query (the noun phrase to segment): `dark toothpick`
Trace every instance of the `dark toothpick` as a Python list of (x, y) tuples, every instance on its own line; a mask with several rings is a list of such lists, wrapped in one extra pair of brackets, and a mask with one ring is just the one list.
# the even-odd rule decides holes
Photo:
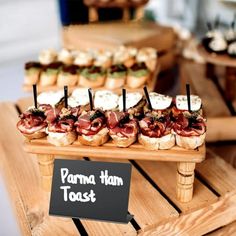
[(143, 89), (146, 97), (146, 99), (148, 103), (149, 107), (151, 111), (153, 110), (151, 102), (148, 91), (146, 85)]
[(37, 87), (35, 83), (33, 86), (33, 90), (34, 104), (34, 105), (37, 110)]
[(186, 92), (187, 96), (188, 108), (189, 112), (191, 112), (191, 106), (190, 93), (190, 85), (188, 84), (186, 84)]
[(89, 99), (90, 105), (90, 110), (93, 110), (93, 101), (91, 89), (90, 87), (88, 90)]
[(65, 108), (68, 108), (68, 86), (64, 86), (64, 104)]
[(123, 112), (126, 112), (126, 89), (122, 89), (123, 103)]

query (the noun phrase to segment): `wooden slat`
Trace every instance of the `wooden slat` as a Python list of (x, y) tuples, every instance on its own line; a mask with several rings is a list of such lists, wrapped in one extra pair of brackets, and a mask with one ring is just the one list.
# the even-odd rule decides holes
[[(9, 184), (12, 182), (8, 182), (7, 186), (9, 190), (10, 197), (12, 200), (14, 207), (17, 211), (16, 216), (20, 216), (19, 221), (25, 222), (25, 216), (27, 220), (33, 235), (78, 235), (78, 232), (71, 219), (67, 219), (48, 216), (48, 206), (49, 198), (48, 194), (42, 191), (39, 184), (40, 180), (38, 165), (35, 158), (30, 155), (25, 153), (22, 148), (23, 137), (16, 131), (17, 113), (14, 104), (10, 103), (0, 103), (0, 109), (5, 112), (0, 114), (0, 140), (3, 150), (1, 153), (5, 153), (7, 159), (8, 165), (4, 165), (4, 167), (9, 168), (5, 173), (11, 173), (12, 177), (11, 177), (15, 182), (15, 186)], [(21, 230), (27, 234), (28, 229), (20, 223)], [(19, 194), (13, 195), (14, 186)], [(21, 202), (23, 206), (19, 208), (18, 204), (21, 205)], [(2, 158), (1, 154), (0, 161)]]
[(18, 224), (22, 235), (31, 235), (31, 231), (29, 222), (28, 221), (24, 207), (24, 203), (23, 203), (15, 181), (14, 177), (11, 172), (10, 169), (7, 159), (8, 158), (1, 143), (0, 144), (0, 154), (1, 152), (0, 159), (0, 169), (1, 175), (3, 175), (5, 183), (7, 187), (8, 192), (11, 198), (12, 205), (14, 209), (14, 211), (16, 218)]
[[(134, 215), (134, 218), (141, 228), (141, 230), (146, 230), (146, 229), (158, 224), (163, 223), (178, 217), (179, 215), (175, 209), (145, 178), (139, 172), (133, 165), (132, 167), (131, 184), (130, 191), (129, 208), (129, 212)], [(113, 159), (108, 160), (106, 159), (93, 159), (92, 160), (100, 161), (98, 160), (113, 162), (121, 162), (130, 163), (129, 161)], [(176, 173), (175, 169), (173, 173)]]
[(127, 148), (119, 148), (114, 145), (111, 140), (101, 146), (91, 148), (91, 147), (79, 144), (79, 141), (75, 141), (72, 145), (66, 146), (57, 147), (48, 143), (46, 138), (41, 138), (43, 139), (38, 139), (24, 142), (24, 150), (27, 152), (37, 154), (48, 154), (64, 156), (86, 156), (98, 158), (102, 157), (105, 158), (134, 159), (132, 160), (147, 160), (164, 161), (195, 162), (197, 163), (203, 161), (205, 158), (205, 145), (203, 145), (196, 150), (189, 150), (185, 149), (175, 146), (168, 150), (160, 150), (156, 151), (148, 150), (144, 149), (142, 145), (138, 143), (136, 143)]
[(175, 204), (183, 213), (187, 213), (204, 207), (212, 203), (217, 201), (218, 198), (204, 185), (196, 179), (194, 183), (194, 189), (193, 198), (190, 202), (186, 203), (182, 203), (177, 200), (176, 193), (176, 172), (177, 170), (176, 163), (158, 162), (141, 161), (137, 161), (138, 165), (145, 171), (158, 186)]
[(201, 97), (204, 108), (205, 113), (208, 118), (213, 117), (225, 117), (230, 116), (230, 113), (227, 107), (221, 97), (221, 96), (213, 82), (205, 77), (204, 65), (198, 64), (192, 62), (188, 62), (184, 61), (181, 66), (181, 73), (182, 85), (184, 85), (181, 92), (185, 92), (185, 83), (188, 82), (190, 83), (191, 87), (194, 91), (197, 94)]
[(203, 235), (213, 230), (230, 223), (236, 220), (236, 191), (227, 194), (221, 198), (217, 202), (206, 207), (198, 210), (189, 214), (185, 214), (181, 216), (177, 219), (156, 227), (148, 231), (141, 233), (140, 236), (147, 236), (151, 235), (166, 236), (166, 235), (171, 236), (182, 235), (180, 236), (199, 235)]
[(124, 224), (107, 223), (103, 222), (87, 220), (81, 220), (82, 223), (88, 233), (89, 236), (91, 235), (92, 236), (124, 236), (122, 235), (128, 236), (132, 236), (137, 235), (137, 234), (136, 230), (132, 227), (130, 223), (128, 225)]
[(203, 179), (214, 189), (221, 195), (223, 195), (234, 190), (236, 190), (236, 171), (230, 164), (226, 163), (223, 159), (219, 157), (211, 151), (207, 149), (207, 159), (202, 163), (198, 165), (197, 166), (196, 170)]
[(28, 107), (33, 105), (34, 104), (33, 101), (33, 96), (29, 97), (26, 97), (18, 99), (18, 101), (16, 103), (17, 106), (20, 110), (22, 112), (26, 111)]
[(206, 235), (209, 236), (228, 236), (226, 235), (231, 236), (236, 236), (236, 221), (233, 222), (221, 228), (220, 229)]

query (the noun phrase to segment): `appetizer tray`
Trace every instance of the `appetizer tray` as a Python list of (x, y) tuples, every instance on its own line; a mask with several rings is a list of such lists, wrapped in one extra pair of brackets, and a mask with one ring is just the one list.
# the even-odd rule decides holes
[[(150, 76), (146, 83), (146, 85), (149, 91), (153, 91), (155, 88), (157, 81), (158, 75), (160, 71), (160, 64), (158, 63), (156, 68), (155, 70)], [(56, 91), (60, 89), (63, 89), (63, 87), (59, 87), (55, 84), (56, 85), (48, 86), (43, 86), (37, 85), (37, 89), (40, 94), (40, 92), (49, 91)], [(143, 91), (143, 85), (139, 88), (129, 88), (129, 87), (125, 85), (125, 86), (121, 87), (124, 88), (128, 91), (127, 92)], [(25, 92), (29, 92), (32, 91), (32, 85), (29, 85), (23, 84), (23, 89)], [(93, 88), (94, 91), (107, 89), (105, 86), (100, 86), (102, 87)], [(121, 92), (121, 88), (119, 88), (115, 89), (108, 89), (110, 90), (116, 93), (120, 93)], [(67, 87), (71, 90), (81, 87), (78, 85), (74, 85), (76, 86), (69, 86)]]

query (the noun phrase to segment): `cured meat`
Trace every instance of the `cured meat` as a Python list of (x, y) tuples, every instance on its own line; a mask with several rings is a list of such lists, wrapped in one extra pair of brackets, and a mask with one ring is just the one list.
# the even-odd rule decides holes
[(111, 111), (106, 113), (108, 118), (107, 123), (109, 129), (109, 133), (112, 135), (117, 135), (121, 137), (128, 137), (135, 136), (138, 132), (138, 127), (137, 120), (135, 119), (129, 119), (129, 115), (128, 113), (120, 112), (113, 112)]
[(79, 117), (77, 121), (75, 122), (76, 130), (79, 134), (89, 135), (93, 135), (97, 134), (100, 130), (106, 126), (106, 119), (104, 113), (99, 110), (95, 110), (97, 111), (91, 111)]
[(47, 122), (45, 121), (45, 117), (43, 112), (39, 110), (29, 110), (24, 113), (20, 115), (20, 120), (17, 124), (17, 127), (20, 131), (21, 132), (25, 134), (32, 134), (36, 132), (42, 130), (43, 132), (46, 126), (47, 126)]
[(72, 131), (74, 128), (74, 119), (65, 117), (61, 119), (59, 119), (59, 120), (49, 124), (48, 127), (48, 131), (51, 132), (64, 133)]
[(146, 136), (151, 137), (159, 138), (170, 133), (171, 132), (172, 124), (169, 117), (168, 116), (166, 117), (162, 117), (158, 119), (154, 117), (146, 117), (142, 119), (139, 123), (141, 131), (142, 134)]
[(200, 117), (186, 117), (182, 114), (179, 114), (176, 119), (173, 128), (174, 130), (178, 135), (187, 137), (194, 136), (199, 136), (205, 133), (206, 131), (206, 126), (205, 122), (203, 118), (199, 116)]

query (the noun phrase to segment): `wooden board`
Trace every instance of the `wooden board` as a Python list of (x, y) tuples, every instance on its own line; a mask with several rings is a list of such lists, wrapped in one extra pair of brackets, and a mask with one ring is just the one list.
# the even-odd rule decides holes
[(48, 143), (45, 137), (41, 139), (38, 139), (24, 142), (24, 150), (27, 152), (37, 154), (50, 154), (64, 156), (86, 156), (98, 158), (100, 157), (109, 158), (114, 158), (136, 160), (151, 160), (156, 161), (195, 162), (197, 163), (203, 161), (205, 158), (205, 144), (195, 150), (189, 150), (181, 148), (176, 146), (168, 150), (160, 150), (156, 151), (148, 150), (144, 149), (141, 144), (136, 143), (127, 148), (118, 148), (110, 141), (101, 146), (95, 147), (86, 146), (79, 143), (79, 141), (75, 141), (72, 145), (61, 147), (57, 147)]
[(232, 222), (234, 223), (230, 223), (230, 224), (215, 231), (211, 233), (207, 234), (207, 236), (224, 236), (228, 235), (232, 236), (236, 236), (236, 221)]
[(219, 54), (214, 53), (210, 53), (206, 51), (202, 45), (199, 45), (198, 50), (200, 54), (207, 62), (217, 65), (221, 66), (225, 66), (236, 67), (236, 59), (234, 58), (232, 58), (226, 54), (219, 55)]
[[(16, 130), (15, 126), (18, 114), (16, 110), (16, 106), (12, 103), (0, 103), (0, 108), (5, 111), (0, 116), (0, 154), (0, 163), (1, 173), (3, 174), (17, 219), (23, 235), (84, 235), (84, 231), (93, 236), (102, 235), (112, 236), (118, 235), (201, 235), (209, 232), (236, 220), (236, 196), (235, 185), (236, 171), (220, 158), (211, 152), (207, 151), (207, 159), (202, 164), (198, 164), (196, 174), (198, 179), (195, 183), (195, 194), (192, 202), (182, 204), (177, 202), (174, 198), (174, 193), (173, 183), (176, 181), (174, 171), (175, 167), (173, 163), (138, 161), (139, 168), (133, 161), (132, 163), (133, 175), (132, 173), (131, 184), (129, 211), (134, 214), (134, 219), (137, 225), (132, 222), (128, 224), (118, 224), (85, 220), (81, 220), (81, 225), (78, 232), (71, 219), (59, 217), (52, 217), (48, 215), (48, 207), (49, 195), (41, 190), (39, 183), (40, 179), (36, 158), (24, 152), (22, 148), (23, 138)], [(28, 105), (23, 98), (18, 104), (18, 107), (23, 108)]]
[(176, 43), (177, 36), (176, 35), (171, 27), (167, 27), (161, 26), (157, 24), (149, 22), (130, 22), (126, 23), (118, 22), (111, 22), (107, 23), (98, 23), (86, 25), (72, 25), (64, 28), (62, 33), (63, 41), (63, 46), (70, 49), (98, 48), (103, 49), (112, 49), (115, 47), (122, 45), (142, 47), (152, 47), (156, 48), (158, 52), (162, 52), (167, 51), (172, 48)]

